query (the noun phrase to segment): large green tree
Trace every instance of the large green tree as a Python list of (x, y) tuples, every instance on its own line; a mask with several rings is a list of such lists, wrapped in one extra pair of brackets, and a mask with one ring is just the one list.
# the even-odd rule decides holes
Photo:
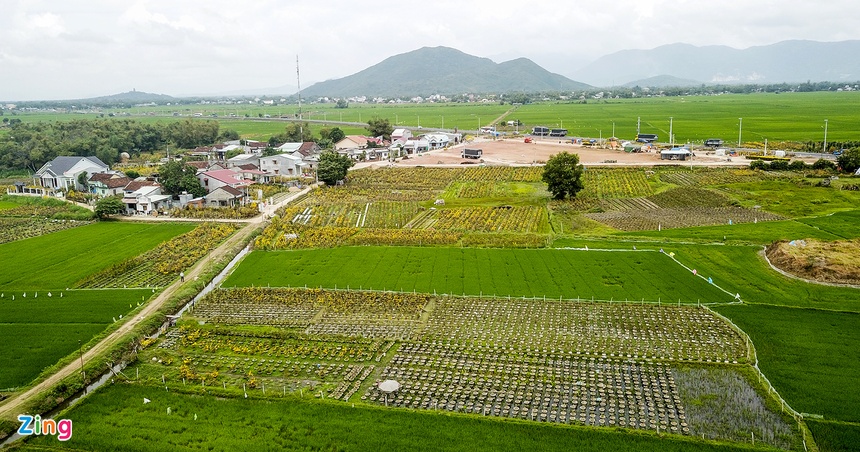
[(163, 165), (159, 168), (159, 182), (167, 194), (177, 195), (185, 191), (192, 194), (196, 197), (201, 197), (206, 195), (206, 190), (201, 186), (199, 181), (196, 176), (196, 168), (183, 162), (170, 162)]
[(583, 188), (582, 178), (583, 170), (583, 166), (579, 164), (579, 158), (577, 154), (571, 154), (567, 152), (562, 152), (551, 157), (547, 162), (544, 168), (542, 179), (547, 185), (549, 190), (552, 194), (554, 199), (563, 199), (568, 196), (572, 198)]
[(332, 128), (324, 128), (320, 130), (320, 135), (323, 140), (328, 140), (332, 143), (336, 143), (341, 140), (346, 136), (345, 132), (336, 126)]
[(371, 136), (376, 137), (382, 136), (384, 140), (390, 140), (391, 135), (394, 130), (388, 119), (378, 118), (373, 118), (367, 122), (368, 126), (366, 128)]
[(293, 143), (313, 141), (313, 133), (308, 123), (305, 122), (301, 123), (291, 123), (286, 126), (284, 132), (279, 134), (274, 135), (270, 138), (269, 143), (271, 145), (286, 143)]
[(122, 213), (126, 207), (121, 198), (116, 196), (108, 196), (110, 197), (105, 197), (97, 201), (94, 210), (94, 212), (99, 219), (104, 219), (111, 215)]
[(852, 173), (860, 169), (860, 148), (852, 148), (844, 151), (837, 159), (837, 163), (843, 172), (848, 172)]
[(319, 179), (329, 185), (334, 185), (339, 181), (345, 179), (348, 169), (355, 163), (347, 156), (341, 155), (334, 151), (328, 150), (320, 154), (317, 173)]

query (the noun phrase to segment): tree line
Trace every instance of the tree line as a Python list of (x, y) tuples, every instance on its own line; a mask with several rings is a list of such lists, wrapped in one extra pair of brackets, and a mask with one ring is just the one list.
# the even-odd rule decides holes
[(145, 123), (133, 120), (91, 119), (81, 119), (61, 122), (33, 122), (9, 121), (7, 133), (0, 137), (0, 169), (28, 169), (34, 171), (57, 156), (95, 156), (109, 165), (118, 161), (123, 151), (131, 155), (163, 149), (167, 146), (174, 146), (178, 148), (191, 148), (214, 143), (219, 137), (219, 122), (186, 120), (166, 123)]

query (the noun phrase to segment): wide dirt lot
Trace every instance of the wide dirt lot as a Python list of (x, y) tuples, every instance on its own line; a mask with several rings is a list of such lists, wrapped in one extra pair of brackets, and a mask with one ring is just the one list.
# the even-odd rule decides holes
[[(629, 153), (619, 150), (592, 148), (587, 146), (571, 144), (569, 139), (565, 141), (551, 140), (539, 140), (533, 143), (524, 143), (523, 139), (513, 139), (491, 140), (481, 139), (470, 143), (462, 144), (443, 150), (434, 150), (413, 158), (397, 161), (394, 166), (435, 165), (455, 165), (478, 164), (480, 160), (461, 158), (461, 152), (464, 147), (483, 149), (483, 163), (491, 165), (528, 165), (536, 163), (541, 164), (547, 161), (554, 154), (565, 151), (579, 155), (581, 163), (585, 165), (610, 165), (621, 166), (630, 165), (635, 166), (661, 164), (669, 164), (707, 166), (749, 166), (749, 161), (743, 158), (734, 157), (728, 162), (725, 157), (708, 156), (698, 151), (692, 161), (685, 162), (661, 160), (659, 152)], [(368, 162), (372, 164), (381, 165), (377, 162)]]

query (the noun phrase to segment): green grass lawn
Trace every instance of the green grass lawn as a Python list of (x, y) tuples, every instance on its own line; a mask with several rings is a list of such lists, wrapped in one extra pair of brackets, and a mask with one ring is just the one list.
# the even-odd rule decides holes
[(860, 385), (860, 314), (769, 306), (734, 305), (716, 307), (717, 311), (726, 316), (747, 332), (755, 345), (759, 362), (759, 367), (789, 404), (800, 412), (824, 415), (828, 419), (832, 419), (855, 422), (860, 421)]
[(25, 298), (22, 291), (3, 291), (0, 300), (0, 337), (12, 339), (0, 342), (0, 389), (24, 385), (34, 378), (46, 367), (78, 349), (80, 340), (84, 345), (108, 325), (147, 300), (153, 294), (150, 289), (108, 290), (71, 290), (55, 289), (47, 296), (48, 291), (28, 292)]
[(239, 286), (294, 286), (378, 289), (459, 294), (567, 298), (628, 299), (673, 302), (680, 298), (685, 303), (730, 301), (732, 297), (720, 291), (673, 262), (667, 256), (651, 251), (633, 252), (451, 248), (381, 247), (344, 247), (329, 249), (251, 253), (224, 283), (224, 287)]
[(185, 223), (96, 223), (41, 236), (0, 245), (0, 289), (37, 290), (52, 290), (69, 287), (84, 277), (130, 257), (138, 255), (173, 237), (190, 231), (196, 225)]
[[(67, 443), (61, 443), (53, 436), (30, 437), (20, 450), (44, 447), (81, 450), (157, 451), (168, 450), (281, 450), (395, 451), (410, 450), (439, 451), (455, 450), (520, 451), (530, 450), (589, 451), (688, 451), (749, 450), (743, 445), (725, 445), (679, 437), (659, 437), (649, 432), (625, 432), (619, 429), (602, 429), (552, 425), (521, 421), (362, 406), (352, 406), (343, 403), (300, 400), (272, 401), (178, 394), (155, 387), (117, 384), (102, 389), (57, 418), (67, 418), (73, 420), (73, 436)], [(152, 402), (143, 405), (144, 397)]]

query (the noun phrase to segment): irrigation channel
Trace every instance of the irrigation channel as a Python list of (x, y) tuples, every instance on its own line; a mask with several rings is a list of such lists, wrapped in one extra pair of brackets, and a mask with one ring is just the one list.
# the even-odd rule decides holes
[[(57, 414), (74, 405), (91, 393), (105, 384), (115, 376), (121, 374), (124, 369), (128, 366), (128, 362), (122, 362), (112, 366), (94, 382), (88, 385), (84, 390), (73, 395), (48, 412), (42, 414), (42, 419), (53, 419)], [(175, 319), (179, 317), (199, 300), (220, 285), (236, 264), (246, 255), (250, 252), (250, 247), (245, 247), (234, 257), (222, 271), (218, 274), (190, 301), (183, 306), (176, 314)], [(0, 447), (4, 447), (24, 437), (16, 432), (1, 442)], [(151, 337), (158, 338), (169, 326), (169, 320)]]

